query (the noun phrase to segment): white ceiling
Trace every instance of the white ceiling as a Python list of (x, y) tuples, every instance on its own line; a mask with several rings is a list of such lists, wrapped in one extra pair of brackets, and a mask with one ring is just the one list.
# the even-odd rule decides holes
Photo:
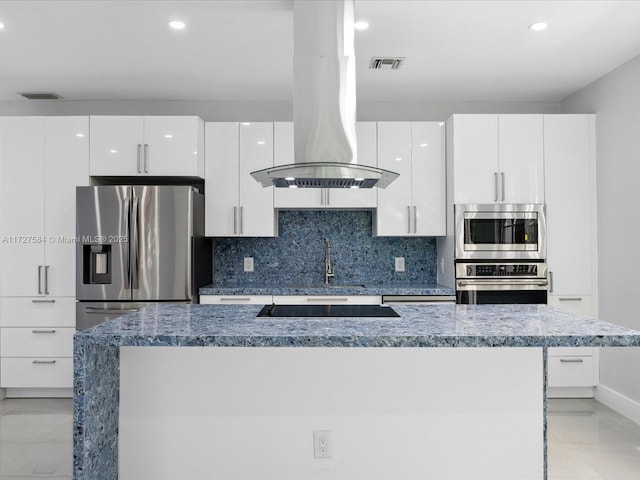
[[(291, 0), (123, 1), (22, 1), (0, 1), (0, 22), (6, 25), (0, 32), (0, 100), (20, 100), (19, 91), (55, 91), (68, 100), (208, 100), (291, 101), (292, 95), (293, 14)], [(640, 54), (640, 1), (500, 1), (356, 0), (356, 18), (369, 21), (370, 29), (356, 33), (357, 91), (358, 101), (558, 101)], [(405, 56), (406, 62), (400, 71), (374, 71), (367, 69), (371, 56)], [(188, 24), (184, 31), (170, 31), (166, 22), (177, 17)], [(545, 32), (534, 33), (526, 27), (539, 19), (550, 23)]]

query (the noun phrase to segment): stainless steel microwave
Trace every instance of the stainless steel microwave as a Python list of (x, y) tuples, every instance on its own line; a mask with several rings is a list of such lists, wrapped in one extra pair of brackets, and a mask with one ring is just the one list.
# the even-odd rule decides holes
[(545, 208), (543, 204), (460, 204), (455, 206), (455, 254), (456, 260), (501, 260), (505, 259), (514, 260), (546, 260), (546, 229)]

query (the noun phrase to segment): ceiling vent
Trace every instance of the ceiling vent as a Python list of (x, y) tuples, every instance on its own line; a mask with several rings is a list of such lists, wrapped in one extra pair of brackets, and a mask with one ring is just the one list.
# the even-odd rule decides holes
[(396, 70), (400, 69), (404, 62), (406, 57), (373, 57), (370, 62), (369, 69), (382, 70)]
[(51, 92), (29, 92), (27, 93), (20, 93), (20, 95), (27, 99), (32, 100), (60, 100), (63, 98), (61, 95)]

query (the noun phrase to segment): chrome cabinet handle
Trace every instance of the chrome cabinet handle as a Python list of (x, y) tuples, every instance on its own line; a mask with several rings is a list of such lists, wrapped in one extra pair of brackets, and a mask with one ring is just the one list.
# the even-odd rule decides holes
[(149, 145), (145, 143), (144, 146), (144, 173), (149, 173), (149, 155), (148, 151), (149, 149)]
[(31, 331), (33, 332), (31, 333), (38, 334), (53, 334), (57, 331), (54, 329), (35, 329)]
[(38, 265), (38, 294), (42, 294), (42, 265)]
[(562, 363), (582, 363), (585, 361), (582, 359), (569, 359), (561, 358), (560, 361)]
[(562, 302), (571, 301), (582, 301), (582, 298), (580, 297), (560, 297), (558, 300)]
[(552, 293), (553, 291), (553, 272), (551, 271), (549, 271), (549, 293)]
[(238, 207), (234, 205), (233, 210), (234, 225), (233, 232), (235, 234), (237, 234), (237, 213)]
[(494, 172), (494, 201), (497, 202), (499, 197), (498, 188), (498, 172)]
[(323, 206), (325, 205), (324, 196), (325, 198), (325, 190), (326, 189), (322, 188), (320, 190), (320, 205)]
[(407, 233), (410, 234), (411, 232), (411, 206), (407, 206), (407, 213), (408, 225), (408, 229)]
[(32, 299), (32, 303), (55, 303), (55, 299)]
[(417, 207), (415, 206), (413, 206), (413, 216), (414, 220), (413, 225), (413, 232), (414, 234), (417, 233)]
[(321, 297), (307, 297), (307, 302), (347, 302), (349, 298), (345, 297), (329, 297), (323, 296)]
[(45, 265), (44, 270), (44, 279), (45, 289), (44, 293), (48, 295), (50, 292), (49, 293), (48, 278), (48, 274), (50, 266), (49, 265)]
[(239, 232), (242, 236), (243, 232), (243, 206), (240, 206), (239, 209), (239, 226), (240, 224)]
[(502, 194), (502, 200), (504, 203), (505, 199), (505, 176), (504, 172), (501, 172)]
[(55, 364), (56, 362), (56, 360), (33, 360), (32, 364)]
[(138, 173), (142, 173), (141, 166), (141, 154), (142, 146), (141, 144), (137, 144), (137, 171)]
[(229, 301), (248, 302), (251, 300), (249, 297), (221, 297), (219, 300), (224, 302)]
[(328, 188), (326, 188), (326, 205), (329, 206), (330, 206), (330, 189)]

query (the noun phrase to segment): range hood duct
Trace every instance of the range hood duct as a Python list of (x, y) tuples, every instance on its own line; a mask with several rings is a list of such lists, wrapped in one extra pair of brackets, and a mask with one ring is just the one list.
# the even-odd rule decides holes
[(354, 47), (354, 0), (294, 0), (294, 136), (295, 142), (294, 163), (253, 172), (252, 176), (264, 186), (312, 188), (384, 188), (398, 177), (397, 173), (357, 163), (356, 130), (355, 64)]

